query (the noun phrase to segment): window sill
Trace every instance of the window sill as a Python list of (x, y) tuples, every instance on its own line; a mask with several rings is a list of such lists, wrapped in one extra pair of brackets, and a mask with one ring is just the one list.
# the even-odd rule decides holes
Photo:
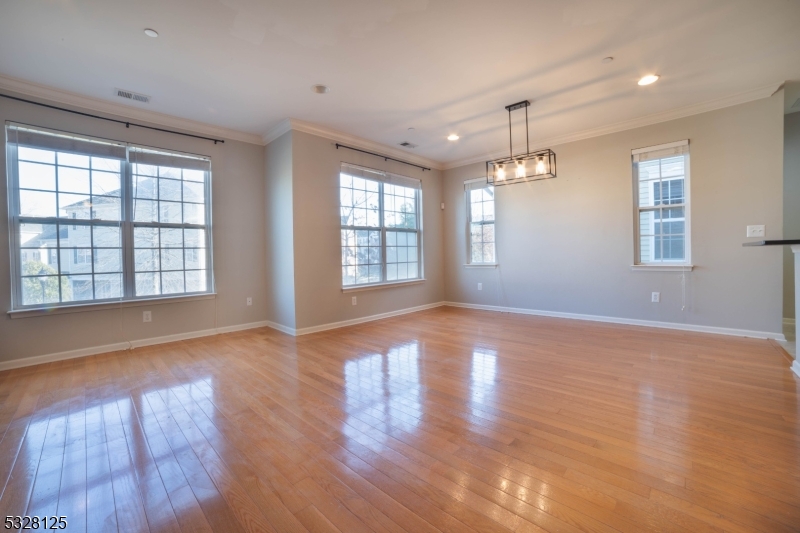
[(692, 271), (695, 265), (679, 264), (641, 264), (637, 265), (631, 265), (631, 271), (656, 271), (673, 272)]
[(216, 299), (216, 292), (182, 296), (166, 297), (97, 303), (88, 303), (37, 308), (23, 309), (8, 311), (9, 318), (15, 319), (47, 315), (97, 311), (103, 310), (156, 305), (194, 301)]
[(500, 267), (498, 263), (483, 263), (473, 264), (470, 263), (462, 265), (466, 268), (487, 268), (491, 269)]
[(348, 287), (344, 287), (341, 289), (343, 293), (363, 291), (377, 289), (412, 285), (424, 283), (426, 280), (423, 278), (417, 279), (402, 281), (397, 281), (380, 283)]

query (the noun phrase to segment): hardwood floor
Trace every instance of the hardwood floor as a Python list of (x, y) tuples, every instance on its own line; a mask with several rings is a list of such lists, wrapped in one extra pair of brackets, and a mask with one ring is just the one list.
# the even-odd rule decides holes
[(678, 532), (800, 532), (800, 443), (798, 385), (783, 355), (768, 341), (448, 308), (439, 309), (297, 338), (263, 329), (77, 359), (0, 373), (0, 521), (8, 515), (64, 515), (71, 531), (139, 531), (414, 532)]

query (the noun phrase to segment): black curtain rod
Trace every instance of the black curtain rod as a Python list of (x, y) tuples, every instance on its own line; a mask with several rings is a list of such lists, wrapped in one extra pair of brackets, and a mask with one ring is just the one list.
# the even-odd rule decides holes
[(390, 160), (401, 163), (407, 165), (419, 168), (423, 171), (427, 170), (429, 171), (432, 169), (420, 165), (397, 159), (391, 157), (376, 153), (345, 145), (337, 143), (335, 143), (336, 149), (343, 148), (349, 149), (355, 151), (382, 158), (386, 161)]
[(132, 126), (194, 138), (211, 141), (215, 144), (225, 142), (224, 140), (207, 137), (170, 130), (161, 128), (138, 124), (132, 122), (114, 119), (51, 105), (16, 97), (0, 93), (0, 97), (27, 103), (43, 107), (66, 112), (88, 117), (118, 123), (123, 124), (128, 128)]

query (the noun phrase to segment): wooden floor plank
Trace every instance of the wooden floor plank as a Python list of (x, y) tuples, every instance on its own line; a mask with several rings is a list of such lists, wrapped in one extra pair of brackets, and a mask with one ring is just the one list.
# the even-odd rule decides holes
[(791, 533), (800, 531), (800, 418), (798, 384), (782, 354), (764, 340), (448, 308), (438, 309), (296, 338), (264, 328), (0, 372), (0, 515), (66, 515), (70, 531), (267, 532), (587, 532), (610, 533), (671, 532)]

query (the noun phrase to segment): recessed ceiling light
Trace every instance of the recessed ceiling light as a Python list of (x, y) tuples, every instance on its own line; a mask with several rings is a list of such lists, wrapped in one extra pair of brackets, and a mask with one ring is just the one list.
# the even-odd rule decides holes
[(447, 138), (447, 140), (451, 141), (455, 141), (459, 139), (460, 138), (459, 135), (455, 134), (450, 134)]
[(153, 38), (158, 37), (158, 32), (152, 29), (148, 28), (144, 30), (145, 35), (146, 35)]
[(602, 63), (609, 63), (613, 61), (615, 57), (609, 56), (602, 59)]
[(311, 89), (313, 93), (320, 94), (324, 94), (328, 93), (331, 89), (327, 86), (322, 84), (314, 84), (316, 85), (312, 85)]
[(660, 77), (660, 76), (652, 74), (650, 75), (646, 75), (643, 77), (638, 81), (638, 85), (643, 86), (649, 85), (657, 81)]

